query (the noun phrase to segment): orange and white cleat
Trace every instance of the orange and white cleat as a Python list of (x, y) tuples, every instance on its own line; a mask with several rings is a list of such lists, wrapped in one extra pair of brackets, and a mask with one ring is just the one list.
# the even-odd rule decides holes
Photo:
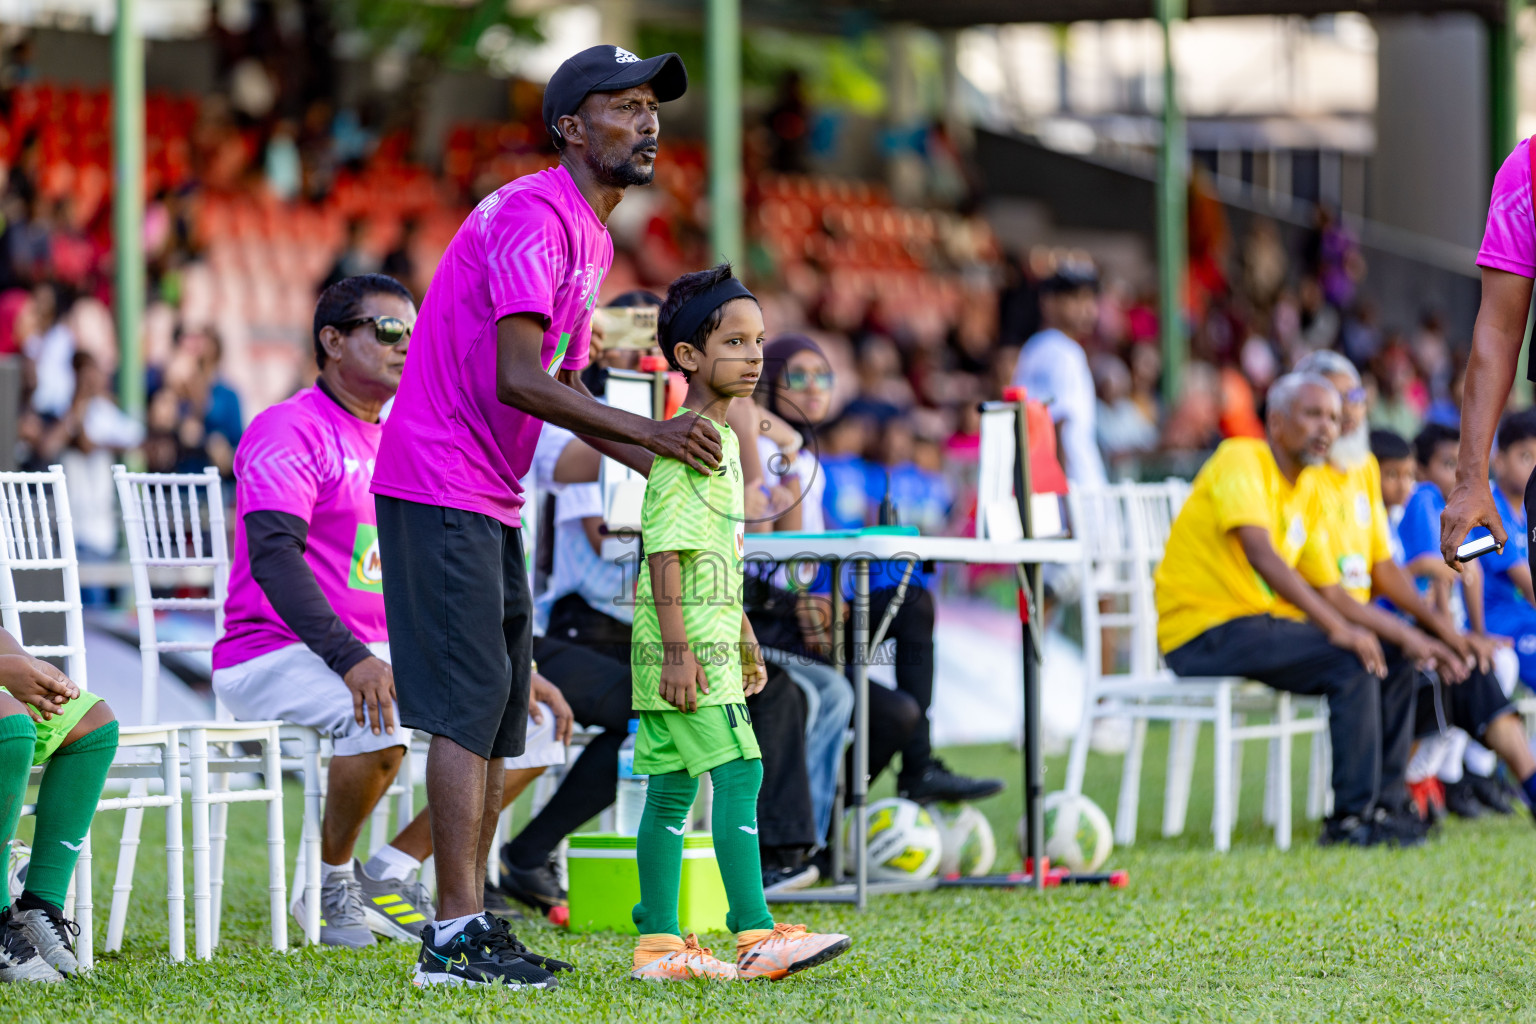
[(702, 978), (718, 981), (735, 981), (738, 976), (737, 967), (714, 958), (710, 949), (701, 947), (695, 935), (690, 933), (684, 940), (674, 935), (643, 935), (634, 955), (635, 966), (630, 976), (633, 980), (668, 981)]
[(835, 933), (821, 934), (809, 932), (803, 925), (779, 923), (771, 930), (744, 931), (737, 937), (737, 970), (739, 979), (745, 981), (761, 979), (776, 980), (836, 958), (851, 947), (851, 937)]

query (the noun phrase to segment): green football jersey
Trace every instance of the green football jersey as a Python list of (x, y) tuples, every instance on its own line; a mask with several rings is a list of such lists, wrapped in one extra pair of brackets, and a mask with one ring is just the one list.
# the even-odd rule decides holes
[[(677, 460), (656, 457), (646, 485), (642, 514), (642, 545), (648, 559), (639, 566), (632, 640), (633, 708), (638, 711), (676, 710), (658, 695), (664, 651), (656, 610), (657, 601), (681, 600), (688, 644), (709, 677), (710, 693), (698, 695), (698, 706), (744, 703), (740, 643), (743, 612), (744, 492), (738, 439), (726, 424), (715, 422), (722, 444), (722, 459), (714, 475), (703, 475)], [(653, 595), (648, 556), (665, 551), (679, 552), (681, 595)], [(697, 415), (683, 407), (676, 416)]]

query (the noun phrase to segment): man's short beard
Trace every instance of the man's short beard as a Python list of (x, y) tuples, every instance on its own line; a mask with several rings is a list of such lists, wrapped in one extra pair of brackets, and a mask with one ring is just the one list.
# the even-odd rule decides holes
[(1341, 435), (1333, 444), (1330, 451), (1330, 460), (1342, 469), (1352, 469), (1364, 463), (1370, 454), (1370, 430), (1368, 422), (1362, 417), (1358, 427), (1348, 435)]
[[(605, 185), (615, 187), (641, 186), (651, 184), (655, 175), (654, 163), (648, 167), (642, 167), (635, 164), (633, 159), (638, 153), (632, 153), (621, 162), (610, 164), (604, 162), (596, 155), (589, 151), (586, 156), (587, 161), (599, 181)], [(649, 150), (654, 156), (655, 150)]]

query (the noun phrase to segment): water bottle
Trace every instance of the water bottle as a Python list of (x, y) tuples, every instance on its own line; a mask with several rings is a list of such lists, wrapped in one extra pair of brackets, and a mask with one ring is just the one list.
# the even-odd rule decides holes
[(617, 791), (615, 807), (616, 829), (620, 836), (636, 836), (638, 832), (645, 804), (649, 776), (635, 774), (633, 769), (637, 734), (639, 724), (637, 719), (631, 719), (628, 724), (628, 735), (621, 745), (618, 755)]

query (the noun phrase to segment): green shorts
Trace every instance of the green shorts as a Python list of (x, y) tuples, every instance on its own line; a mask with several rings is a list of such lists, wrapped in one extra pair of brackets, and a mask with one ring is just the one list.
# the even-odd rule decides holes
[(730, 761), (760, 759), (761, 753), (744, 704), (706, 706), (693, 713), (674, 711), (638, 711), (639, 726), (633, 771), (637, 774), (657, 775), (686, 770), (693, 778)]
[[(83, 691), (79, 697), (66, 703), (62, 712), (45, 721), (35, 721), (37, 736), (34, 750), (33, 765), (38, 766), (45, 764), (59, 748), (72, 730), (94, 706), (102, 700), (101, 696)], [(0, 687), (0, 693), (8, 693), (4, 687)]]

